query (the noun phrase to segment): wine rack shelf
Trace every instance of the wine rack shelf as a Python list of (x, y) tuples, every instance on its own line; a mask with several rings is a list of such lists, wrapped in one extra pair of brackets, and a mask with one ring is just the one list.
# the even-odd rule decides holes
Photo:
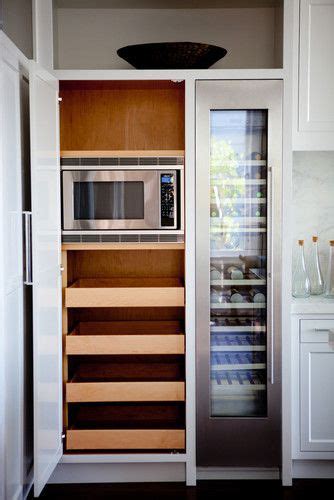
[(263, 309), (267, 306), (266, 305), (265, 303), (255, 303), (245, 302), (241, 302), (239, 303), (211, 303), (210, 305), (211, 309)]
[(230, 285), (247, 286), (254, 285), (261, 286), (266, 284), (266, 280), (262, 279), (245, 279), (239, 280), (227, 279), (223, 278), (220, 280), (211, 280), (210, 283), (211, 286), (217, 286), (224, 287), (225, 285), (229, 286)]

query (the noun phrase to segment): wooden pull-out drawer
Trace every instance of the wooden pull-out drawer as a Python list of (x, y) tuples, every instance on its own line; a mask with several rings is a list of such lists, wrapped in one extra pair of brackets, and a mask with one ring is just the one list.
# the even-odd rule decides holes
[(114, 278), (110, 279), (79, 279), (71, 286), (65, 289), (65, 307), (93, 307), (180, 307), (184, 306), (184, 285), (176, 278)]
[(148, 401), (184, 401), (185, 397), (185, 386), (184, 382), (70, 382), (66, 384), (66, 403), (91, 402), (125, 402)]
[(143, 355), (166, 354), (184, 354), (184, 335), (179, 334), (177, 335), (78, 335), (74, 333), (66, 336), (66, 355), (83, 355), (87, 354), (98, 355)]
[(67, 450), (81, 450), (116, 449), (120, 450), (125, 449), (185, 449), (185, 431), (181, 429), (113, 429), (75, 430), (66, 431), (66, 444)]

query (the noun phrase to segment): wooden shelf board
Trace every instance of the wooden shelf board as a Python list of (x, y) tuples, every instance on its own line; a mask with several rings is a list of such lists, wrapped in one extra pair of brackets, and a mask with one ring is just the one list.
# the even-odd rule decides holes
[(60, 153), (60, 157), (65, 158), (74, 158), (81, 157), (85, 158), (106, 157), (165, 157), (184, 156), (185, 152), (184, 150), (108, 150), (75, 150), (77, 151), (62, 150)]
[(185, 449), (185, 431), (181, 429), (113, 429), (79, 430), (71, 429), (66, 431), (66, 446), (67, 450), (71, 450), (110, 449)]
[(154, 354), (184, 354), (184, 336), (179, 334), (177, 335), (83, 335), (71, 334), (66, 337), (66, 355), (83, 355), (87, 354), (100, 355), (118, 355), (129, 354), (133, 355)]
[(79, 279), (71, 286), (65, 289), (65, 307), (171, 307), (184, 306), (184, 287), (181, 281), (177, 278), (148, 278), (123, 278), (101, 279)]
[(62, 243), (62, 251), (69, 251), (100, 250), (184, 250), (186, 244), (182, 243)]
[(185, 386), (184, 382), (68, 382), (66, 385), (66, 403), (94, 402), (117, 402), (156, 401), (184, 401), (185, 397)]

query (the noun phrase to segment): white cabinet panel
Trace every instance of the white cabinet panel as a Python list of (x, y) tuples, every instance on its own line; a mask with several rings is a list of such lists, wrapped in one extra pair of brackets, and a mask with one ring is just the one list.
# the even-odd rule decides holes
[(334, 0), (301, 0), (300, 7), (300, 46), (299, 91), (299, 131), (304, 132), (310, 131), (321, 132), (334, 132), (334, 66), (333, 62), (334, 46)]
[(30, 79), (31, 145), (32, 231), (33, 255), (33, 319), (34, 341), (34, 495), (38, 497), (59, 460), (62, 453), (62, 375), (61, 360), (62, 356), (61, 339), (61, 287), (60, 264), (61, 231), (60, 218), (60, 185), (58, 83), (53, 77), (33, 63), (31, 68)]
[(6, 390), (5, 403), (5, 464), (6, 476), (5, 480), (6, 488), (6, 499), (18, 498), (18, 495), (22, 487), (22, 456), (23, 452), (22, 443), (23, 387), (22, 377), (23, 361), (22, 357), (23, 339), (22, 309), (22, 286), (6, 295), (4, 303), (6, 333), (5, 337), (5, 386)]
[(22, 487), (23, 443), (23, 372), (23, 330), (22, 305), (23, 295), (22, 272), (21, 173), (20, 128), (20, 103), (18, 61), (8, 52), (0, 39), (0, 232), (0, 400), (0, 498), (20, 498)]
[(7, 294), (22, 283), (22, 223), (21, 200), (21, 175), (20, 152), (20, 130), (19, 87), (19, 73), (3, 60), (1, 67), (1, 138), (2, 146), (1, 150), (2, 164), (2, 187), (4, 251), (4, 287)]
[(301, 451), (307, 451), (330, 452), (334, 451), (334, 394), (333, 390), (334, 372), (334, 346), (329, 343), (302, 343), (300, 347), (300, 387), (301, 391), (300, 410), (301, 434)]

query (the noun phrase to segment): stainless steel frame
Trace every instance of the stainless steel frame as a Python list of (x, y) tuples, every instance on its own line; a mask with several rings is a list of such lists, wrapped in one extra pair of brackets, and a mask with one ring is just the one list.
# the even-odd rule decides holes
[[(97, 231), (120, 230), (132, 230), (177, 229), (177, 181), (176, 170), (165, 169), (145, 170), (98, 170), (67, 170), (62, 172), (63, 192), (63, 227), (64, 231), (97, 230)], [(126, 219), (80, 220), (74, 220), (73, 183), (78, 182), (115, 182), (138, 181), (144, 183), (144, 219)], [(161, 227), (160, 216), (160, 172), (173, 174), (175, 178), (175, 224), (167, 228)]]
[[(281, 460), (281, 367), (280, 359), (281, 305), (281, 216), (282, 136), (282, 81), (198, 81), (196, 88), (196, 259), (196, 309), (197, 363), (197, 459), (199, 466), (237, 466), (278, 467)], [(268, 411), (267, 417), (210, 417), (210, 331), (209, 327), (210, 315), (210, 212), (209, 199), (210, 177), (210, 109), (268, 109), (268, 198), (268, 207), (267, 248), (267, 338)]]

